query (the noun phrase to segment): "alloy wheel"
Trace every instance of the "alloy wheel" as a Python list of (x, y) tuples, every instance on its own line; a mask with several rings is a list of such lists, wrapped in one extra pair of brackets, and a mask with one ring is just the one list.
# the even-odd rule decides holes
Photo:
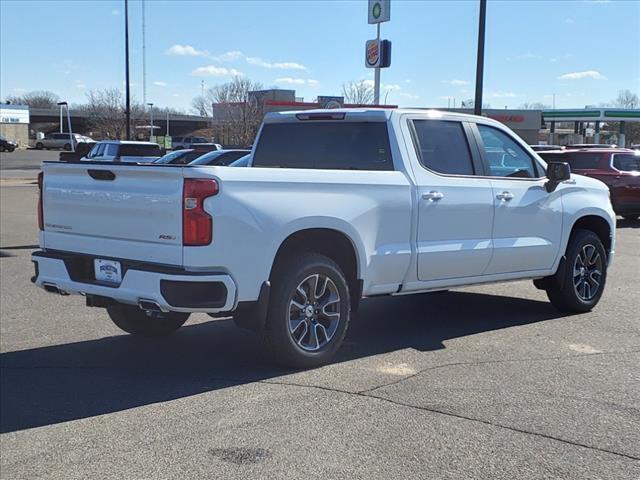
[(295, 290), (289, 303), (288, 316), (288, 326), (290, 335), (295, 344), (304, 351), (311, 352), (318, 351), (330, 342), (337, 330), (341, 319), (340, 308), (340, 295), (336, 284), (327, 276), (323, 274), (313, 274), (301, 281)]
[(584, 301), (590, 301), (596, 296), (601, 286), (602, 280), (603, 260), (597, 248), (591, 244), (587, 244), (582, 247), (574, 262), (573, 277), (574, 288), (577, 295)]

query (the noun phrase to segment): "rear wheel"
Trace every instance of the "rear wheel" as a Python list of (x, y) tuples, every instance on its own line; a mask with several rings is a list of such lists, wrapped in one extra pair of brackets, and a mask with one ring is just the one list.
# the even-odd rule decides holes
[(350, 318), (350, 301), (348, 285), (342, 270), (333, 260), (322, 255), (311, 253), (303, 253), (277, 268), (272, 279), (272, 287), (266, 323), (263, 334), (267, 347), (276, 361), (285, 366), (297, 368), (312, 368), (328, 363), (339, 349), (347, 330)]
[(66, 151), (70, 151), (71, 149), (71, 145), (68, 143), (64, 145), (63, 149)]
[(169, 312), (152, 312), (146, 311), (134, 306), (120, 304), (107, 307), (107, 312), (114, 324), (127, 333), (148, 337), (156, 337), (165, 336), (174, 332), (186, 322), (189, 317), (189, 313)]
[(577, 230), (572, 233), (566, 252), (555, 275), (546, 279), (545, 285), (548, 298), (557, 309), (564, 312), (575, 312), (580, 313), (589, 311), (600, 301), (606, 282), (607, 256), (606, 251), (600, 239), (594, 232), (587, 230)]
[(39, 143), (36, 143), (36, 148), (37, 150), (41, 150), (45, 147), (44, 146), (41, 142), (37, 142)]

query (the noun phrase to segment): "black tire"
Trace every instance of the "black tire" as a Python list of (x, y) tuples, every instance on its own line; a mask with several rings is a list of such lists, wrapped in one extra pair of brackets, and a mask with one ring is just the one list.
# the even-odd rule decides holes
[(623, 219), (627, 220), (628, 221), (637, 221), (640, 216), (640, 215), (636, 214), (631, 214), (633, 215), (622, 215)]
[(107, 312), (114, 324), (127, 333), (148, 337), (159, 337), (168, 335), (174, 332), (184, 324), (189, 317), (189, 313), (170, 312), (164, 313), (148, 313), (141, 309), (135, 306), (118, 304), (107, 307)]
[[(297, 368), (313, 368), (329, 363), (341, 345), (348, 328), (350, 317), (350, 294), (348, 284), (340, 267), (330, 258), (314, 253), (302, 253), (282, 263), (273, 274), (269, 306), (263, 336), (267, 348), (276, 362), (283, 366)], [(332, 314), (339, 313), (337, 325), (330, 338), (324, 337), (324, 345), (314, 351), (306, 350), (295, 341), (290, 330), (291, 302), (297, 294), (297, 288), (305, 279), (319, 274), (321, 278), (329, 278), (339, 297), (339, 301), (332, 309)], [(307, 338), (307, 330), (313, 327), (311, 322), (317, 323), (330, 321), (316, 310), (315, 318), (305, 318), (302, 309), (299, 313), (306, 323), (305, 332), (300, 339)], [(316, 335), (316, 345), (320, 345), (318, 340), (324, 335), (318, 333), (318, 329), (314, 328)], [(331, 331), (331, 326), (325, 329), (323, 324), (323, 331)], [(328, 289), (326, 282), (322, 294)]]
[(66, 151), (71, 151), (71, 145), (67, 143), (67, 144), (64, 145), (63, 149)]
[[(545, 279), (543, 283), (546, 288), (547, 295), (551, 303), (561, 312), (583, 313), (589, 311), (598, 304), (605, 287), (607, 270), (607, 253), (599, 237), (592, 231), (578, 229), (571, 234), (565, 255), (561, 261), (556, 274)], [(582, 268), (583, 274), (574, 275), (578, 257), (585, 248), (587, 252), (593, 252), (591, 256), (599, 255), (600, 261), (599, 269), (600, 273), (597, 277), (598, 288), (591, 298), (585, 299), (579, 293), (580, 285), (585, 282), (589, 284), (589, 295), (594, 286), (592, 282), (596, 281), (589, 272), (592, 267)], [(578, 278), (578, 286), (573, 285)], [(588, 247), (593, 246), (595, 251)]]
[(35, 147), (37, 150), (41, 150), (45, 147), (44, 146), (41, 142), (37, 142)]

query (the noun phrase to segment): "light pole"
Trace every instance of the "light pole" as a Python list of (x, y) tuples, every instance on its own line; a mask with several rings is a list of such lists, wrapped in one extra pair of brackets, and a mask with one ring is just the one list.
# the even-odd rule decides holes
[(60, 106), (59, 119), (60, 133), (63, 133), (63, 108), (61, 104), (57, 104)]
[(480, 0), (479, 22), (478, 39), (476, 78), (474, 112), (475, 115), (481, 115), (482, 107), (483, 74), (484, 66), (485, 27), (486, 19), (486, 0)]
[(75, 152), (74, 138), (73, 137), (71, 125), (70, 114), (68, 104), (65, 100), (64, 102), (58, 102), (57, 105), (60, 106), (62, 112), (62, 106), (65, 106), (67, 114), (68, 128), (69, 129), (70, 147), (72, 152)]
[(125, 88), (126, 86), (126, 105), (125, 109), (126, 127), (126, 139), (129, 140), (131, 139), (130, 122), (130, 89), (129, 66), (129, 45), (128, 22), (128, 0), (124, 0), (125, 4), (125, 53), (126, 75)]
[(154, 137), (153, 132), (154, 127), (153, 124), (153, 103), (147, 103), (148, 108), (149, 106), (150, 116), (150, 135), (149, 139), (152, 143)]

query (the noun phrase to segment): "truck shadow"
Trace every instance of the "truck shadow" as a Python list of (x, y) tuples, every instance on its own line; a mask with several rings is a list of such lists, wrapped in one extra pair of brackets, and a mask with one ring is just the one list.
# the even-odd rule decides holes
[[(217, 320), (185, 326), (170, 338), (151, 340), (122, 335), (80, 342), (5, 353), (0, 355), (0, 433), (10, 432), (105, 414), (280, 376), (291, 371), (271, 366), (256, 335), (236, 328), (231, 320)], [(447, 292), (404, 297), (370, 299), (364, 301), (335, 363), (408, 348), (426, 351), (444, 349), (443, 340), (558, 318), (562, 316), (546, 302), (466, 292)]]

